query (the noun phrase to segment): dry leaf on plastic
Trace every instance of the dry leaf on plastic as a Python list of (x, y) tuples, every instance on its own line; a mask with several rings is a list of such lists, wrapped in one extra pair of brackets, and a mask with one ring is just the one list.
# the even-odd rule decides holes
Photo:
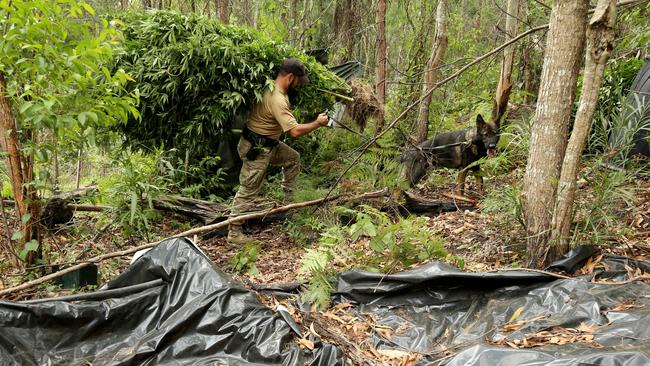
[(298, 341), (301, 347), (303, 348), (307, 348), (311, 350), (313, 350), (315, 346), (314, 342), (311, 341), (304, 338), (299, 338)]

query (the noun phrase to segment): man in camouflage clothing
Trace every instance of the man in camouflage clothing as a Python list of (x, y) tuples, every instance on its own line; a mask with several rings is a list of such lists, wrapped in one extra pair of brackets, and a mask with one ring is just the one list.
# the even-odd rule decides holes
[[(279, 140), (280, 135), (285, 132), (293, 138), (298, 138), (320, 127), (327, 126), (328, 118), (325, 113), (321, 113), (314, 121), (300, 124), (292, 114), (287, 92), (309, 82), (304, 66), (299, 60), (291, 58), (283, 62), (276, 77), (273, 89), (265, 92), (261, 101), (254, 105), (249, 116), (238, 145), (238, 153), (243, 162), (239, 178), (240, 185), (232, 204), (231, 217), (237, 216), (243, 213), (256, 210), (252, 203), (259, 192), (269, 165), (282, 166), (283, 180), (282, 185), (285, 195), (285, 201), (290, 201), (295, 187), (295, 181), (299, 172), (300, 156), (298, 152)], [(229, 225), (228, 241), (229, 245), (242, 245), (252, 240), (243, 234), (241, 222)]]

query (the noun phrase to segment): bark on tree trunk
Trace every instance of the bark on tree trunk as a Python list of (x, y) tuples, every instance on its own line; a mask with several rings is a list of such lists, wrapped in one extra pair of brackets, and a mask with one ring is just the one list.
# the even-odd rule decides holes
[(603, 78), (603, 72), (612, 50), (615, 32), (614, 27), (616, 16), (616, 0), (599, 0), (598, 4), (587, 30), (587, 44), (582, 91), (572, 133), (567, 148), (563, 164), (557, 191), (557, 200), (552, 222), (553, 230), (551, 243), (559, 246), (557, 252), (565, 252), (569, 247), (570, 230), (576, 187), (576, 181), (583, 150), (587, 140), (598, 98), (598, 94)]
[(120, 1), (121, 5), (121, 9), (123, 10), (126, 10), (128, 7), (128, 0), (122, 0)]
[(230, 3), (229, 5), (230, 0), (215, 0), (216, 5), (217, 9), (217, 16), (220, 21), (224, 24), (228, 24), (229, 23), (230, 13)]
[(291, 0), (290, 9), (290, 20), (288, 24), (290, 24), (289, 35), (290, 44), (295, 47), (297, 46), (297, 31), (299, 26), (298, 21), (299, 23), (298, 16), (298, 0)]
[[(500, 72), (500, 76), (494, 101), (494, 106), (492, 112), (492, 122), (498, 125), (502, 116), (504, 115), (506, 111), (512, 84), (511, 79), (516, 47), (515, 42), (513, 44), (504, 49)], [(507, 5), (506, 24), (506, 41), (510, 40), (516, 36), (518, 32), (518, 20), (519, 0), (509, 0)]]
[(385, 22), (387, 3), (386, 5), (386, 0), (378, 0), (376, 16), (376, 53), (375, 57), (376, 61), (375, 84), (377, 97), (380, 109), (376, 119), (375, 130), (375, 136), (382, 131), (385, 120), (384, 109), (386, 90), (386, 76), (387, 56), (386, 33), (386, 20)]
[(441, 65), (445, 55), (448, 43), (447, 34), (447, 18), (446, 14), (447, 8), (447, 4), (446, 0), (439, 0), (436, 12), (436, 28), (432, 51), (426, 65), (424, 76), (424, 83), (422, 93), (424, 97), (420, 105), (417, 122), (418, 126), (417, 131), (417, 144), (424, 141), (428, 138), (429, 112), (432, 95), (430, 91), (434, 86), (438, 73), (437, 69)]
[(588, 0), (566, 0), (554, 2), (550, 22), (535, 119), (532, 130), (528, 160), (523, 183), (522, 206), (528, 236), (527, 253), (529, 266), (541, 268), (553, 258), (554, 254), (549, 252), (549, 243), (552, 212), (555, 200), (556, 186), (560, 173), (560, 167), (565, 154), (568, 125), (575, 95), (577, 77), (584, 45)]
[(8, 155), (7, 160), (7, 170), (11, 177), (14, 199), (16, 202), (16, 212), (18, 220), (26, 213), (28, 209), (25, 201), (24, 178), (21, 161), (20, 141), (18, 135), (11, 105), (6, 97), (6, 84), (4, 75), (0, 73), (0, 120), (2, 124), (2, 137), (5, 149)]
[[(20, 243), (24, 243), (33, 239), (39, 240), (39, 232), (35, 224), (38, 220), (39, 214), (39, 210), (36, 192), (33, 187), (28, 187), (24, 184), (33, 180), (33, 158), (23, 156), (21, 149), (21, 145), (12, 109), (9, 101), (6, 96), (6, 84), (4, 75), (0, 73), (0, 133), (4, 143), (8, 156), (8, 171), (11, 177), (17, 216), (20, 223), (21, 231), (23, 235)], [(28, 253), (28, 263), (31, 263), (35, 257), (40, 257), (40, 244), (39, 249), (36, 255), (32, 252)], [(29, 211), (31, 218), (27, 220), (22, 219)]]
[(82, 159), (82, 149), (79, 149), (78, 152), (78, 158), (76, 176), (76, 189), (79, 189), (80, 185), (82, 166), (83, 168)]

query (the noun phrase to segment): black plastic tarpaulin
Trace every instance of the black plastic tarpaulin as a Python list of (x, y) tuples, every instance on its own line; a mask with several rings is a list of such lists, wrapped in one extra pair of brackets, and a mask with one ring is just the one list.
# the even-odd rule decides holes
[(288, 323), (279, 312), (274, 312), (261, 304), (254, 293), (240, 286), (221, 271), (197, 248), (187, 239), (174, 239), (162, 243), (139, 258), (122, 274), (102, 289), (92, 293), (60, 299), (55, 298), (23, 302), (0, 302), (0, 365), (267, 365), (272, 364), (303, 365), (307, 360), (314, 365), (331, 364), (330, 359), (336, 360), (336, 352), (320, 350), (313, 355), (305, 355), (292, 339), (296, 326)]
[[(19, 302), (0, 302), (0, 365), (304, 365), (323, 366), (344, 365), (344, 356), (336, 347), (317, 341), (315, 351), (301, 350), (293, 338), (300, 330), (287, 312), (268, 309), (259, 302), (255, 293), (244, 288), (220, 270), (187, 239), (174, 239), (162, 243), (140, 257), (122, 274), (99, 291), (66, 297)], [(421, 353), (419, 365), (616, 365), (627, 366), (650, 365), (650, 285), (639, 281), (616, 285), (590, 282), (594, 278), (560, 279), (545, 274), (522, 271), (467, 273), (445, 264), (433, 262), (406, 272), (388, 275), (358, 271), (342, 273), (333, 300), (353, 303), (355, 312), (372, 314), (377, 322), (393, 330), (388, 338), (383, 334), (374, 334), (370, 340), (374, 347)], [(503, 340), (514, 341), (553, 327), (578, 327), (583, 323), (593, 329), (593, 343), (550, 344), (532, 349), (513, 349), (498, 345)], [(599, 276), (623, 280), (633, 270), (650, 271), (650, 263), (622, 257), (605, 256), (606, 271)], [(553, 266), (567, 270), (594, 253), (593, 248), (580, 248)], [(503, 325), (521, 320), (521, 327), (505, 332)]]
[[(441, 263), (431, 263), (409, 271), (391, 275), (366, 272), (349, 272), (341, 274), (335, 298), (339, 301), (351, 302), (357, 305), (356, 312), (371, 313), (378, 323), (394, 330), (389, 340), (377, 333), (372, 340), (375, 347), (422, 353), (420, 364), (476, 365), (650, 365), (650, 285), (640, 281), (620, 285), (591, 282), (593, 278), (561, 279), (546, 274), (522, 271), (467, 273)], [(583, 324), (593, 329), (593, 342), (581, 342), (559, 345), (551, 343), (538, 348), (516, 349), (494, 345), (523, 340), (526, 336), (557, 327), (578, 328)], [(624, 279), (630, 269), (650, 270), (650, 263), (608, 255), (604, 262), (609, 270), (600, 277)], [(521, 321), (521, 327), (511, 332), (503, 326), (514, 321)], [(588, 249), (575, 251), (574, 256), (584, 255), (594, 251)], [(560, 262), (576, 264), (569, 257)]]

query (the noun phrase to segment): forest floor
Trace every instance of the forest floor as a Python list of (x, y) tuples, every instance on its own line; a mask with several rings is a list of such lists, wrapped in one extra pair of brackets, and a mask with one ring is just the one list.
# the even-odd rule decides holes
[[(481, 195), (470, 182), (466, 196), (477, 200), (477, 209), (443, 213), (428, 218), (426, 224), (429, 231), (444, 238), (447, 251), (464, 259), (464, 271), (483, 272), (504, 268), (524, 267), (526, 239), (521, 225), (513, 221), (513, 216), (481, 212)], [(294, 241), (282, 221), (262, 226), (252, 226), (250, 235), (262, 244), (255, 264), (260, 273), (255, 275), (234, 272), (230, 262), (237, 250), (228, 246), (223, 235), (210, 238), (194, 238), (201, 249), (224, 271), (249, 288), (306, 280), (299, 272), (304, 246)], [(295, 303), (259, 292), (260, 301), (274, 310), (281, 303), (292, 315), (305, 334), (312, 332), (314, 322), (337, 330), (346, 342), (355, 343), (366, 356), (374, 358), (378, 364), (393, 365), (411, 365), (419, 358), (407, 352), (387, 353), (378, 351), (367, 342), (368, 336), (383, 329), (376, 324), (372, 316), (361, 318), (346, 311), (350, 304), (334, 304), (326, 309), (309, 313), (310, 320), (297, 307)], [(50, 251), (59, 253), (59, 258), (51, 258), (52, 262), (77, 262), (82, 259), (139, 245), (146, 241), (124, 237), (120, 229), (110, 226), (103, 230), (99, 214), (79, 214), (72, 223), (48, 235), (46, 242)], [(650, 262), (650, 180), (639, 180), (635, 207), (620, 210), (620, 219), (616, 223), (621, 229), (609, 231), (624, 233), (601, 246), (601, 252), (613, 253)], [(40, 269), (28, 273), (11, 266), (12, 258), (2, 258), (0, 266), (0, 289), (43, 275)], [(75, 292), (92, 291), (94, 286), (70, 291), (49, 285), (23, 291), (7, 296), (11, 300), (20, 300), (67, 295)], [(188, 228), (188, 224), (181, 216), (167, 215), (160, 220), (149, 241), (171, 236)], [(103, 261), (99, 266), (99, 285), (105, 283), (124, 271), (130, 262), (130, 256)], [(414, 191), (419, 196), (431, 199), (442, 199), (453, 190), (452, 182), (434, 187), (420, 188)], [(513, 183), (511, 176), (487, 182), (488, 190), (501, 190)], [(600, 257), (596, 257), (576, 273), (592, 273), (598, 266)], [(17, 227), (17, 221), (8, 216), (9, 225), (13, 230)], [(310, 347), (309, 341), (302, 339), (300, 347)], [(336, 338), (327, 340), (336, 344)], [(412, 265), (418, 266), (427, 261)]]
[[(464, 259), (464, 270), (472, 272), (490, 271), (500, 268), (525, 267), (526, 238), (522, 226), (515, 222), (511, 216), (481, 212), (481, 194), (474, 189), (473, 183), (468, 183), (466, 196), (477, 200), (477, 210), (462, 210), (443, 213), (428, 218), (427, 225), (430, 232), (444, 238), (447, 251)], [(206, 239), (197, 237), (197, 244), (221, 269), (246, 283), (263, 284), (299, 281), (305, 279), (299, 273), (301, 258), (305, 249), (303, 245), (295, 242), (287, 232), (283, 222), (250, 226), (250, 236), (260, 242), (261, 248), (255, 264), (260, 274), (253, 275), (234, 272), (230, 263), (238, 248), (227, 246), (225, 237), (221, 235)], [(58, 253), (57, 258), (49, 258), (52, 263), (78, 262), (85, 258), (120, 250), (173, 235), (186, 229), (188, 224), (184, 218), (176, 215), (167, 215), (161, 219), (149, 240), (125, 237), (119, 228), (109, 226), (102, 230), (97, 213), (78, 214), (73, 222), (48, 234), (45, 240), (50, 252)], [(620, 211), (620, 219), (616, 224), (621, 226), (621, 230), (609, 230), (625, 233), (600, 246), (602, 251), (650, 261), (650, 180), (639, 180), (636, 196), (637, 207)], [(0, 263), (0, 289), (37, 277), (45, 273), (41, 267), (34, 271), (17, 270), (12, 259), (4, 257)], [(99, 267), (99, 284), (105, 283), (123, 271), (130, 264), (130, 256), (104, 261)], [(14, 300), (70, 294), (70, 290), (58, 289), (54, 286), (46, 286), (9, 296)], [(453, 185), (449, 183), (432, 188), (428, 187), (415, 190), (417, 195), (423, 198), (449, 200), (444, 196), (453, 191)], [(499, 190), (513, 183), (506, 177), (497, 181), (488, 181), (489, 189)], [(15, 230), (17, 222), (12, 216), (6, 215), (9, 226)], [(418, 266), (429, 261), (419, 261), (412, 266)]]

